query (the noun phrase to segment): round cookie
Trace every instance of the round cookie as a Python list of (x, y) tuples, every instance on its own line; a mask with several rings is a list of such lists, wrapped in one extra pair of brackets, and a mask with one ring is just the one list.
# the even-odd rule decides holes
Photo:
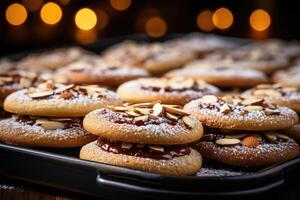
[(96, 139), (96, 137), (84, 130), (82, 126), (81, 119), (77, 118), (52, 118), (38, 117), (22, 116), (18, 115), (7, 119), (0, 120), (0, 141), (5, 143), (18, 145), (22, 146), (39, 147), (77, 147), (82, 146)]
[(203, 131), (201, 123), (194, 117), (190, 115), (181, 109), (180, 106), (160, 104), (161, 103), (142, 103), (130, 105), (126, 104), (122, 106), (118, 106), (101, 109), (96, 110), (86, 115), (83, 122), (84, 128), (91, 133), (96, 135), (114, 140), (133, 143), (135, 143), (169, 145), (182, 144), (189, 143), (201, 138)]
[(93, 142), (83, 146), (80, 152), (80, 158), (82, 159), (94, 161), (134, 169), (155, 173), (171, 175), (190, 175), (194, 174), (198, 172), (202, 164), (202, 158), (200, 154), (195, 150), (189, 147), (183, 146), (174, 146), (160, 147), (156, 146), (124, 143), (116, 142), (112, 142), (105, 140), (99, 138), (98, 141)]
[(270, 84), (262, 84), (264, 85), (259, 85), (252, 89), (250, 89), (246, 91), (241, 95), (246, 98), (248, 97), (263, 98), (264, 98), (266, 102), (276, 105), (289, 107), (299, 113), (300, 113), (300, 88), (292, 87), (285, 87), (280, 84), (268, 85)]
[(267, 83), (268, 79), (264, 73), (255, 70), (245, 69), (240, 69), (226, 68), (228, 67), (223, 68), (219, 67), (220, 68), (203, 68), (195, 66), (187, 67), (181, 69), (169, 71), (164, 77), (182, 77), (191, 78), (197, 80), (202, 80), (219, 87), (244, 87), (242, 88), (252, 87), (259, 84)]
[(298, 156), (300, 151), (298, 144), (291, 138), (283, 134), (275, 132), (266, 132), (262, 133), (258, 132), (250, 132), (242, 131), (238, 134), (225, 135), (220, 130), (218, 134), (207, 132), (199, 142), (194, 143), (193, 148), (197, 149), (204, 157), (204, 158), (218, 161), (224, 163), (232, 165), (252, 167), (257, 166), (263, 166), (270, 165), (287, 161), (294, 158)]
[(153, 43), (149, 44), (145, 43), (139, 43), (132, 41), (126, 41), (111, 47), (103, 52), (103, 57), (105, 61), (114, 65), (124, 65), (141, 67), (147, 70), (153, 74), (159, 74), (175, 68), (177, 68), (194, 59), (196, 55), (190, 51), (186, 51), (185, 49), (177, 48), (171, 48), (163, 44), (157, 43)]
[(299, 87), (300, 87), (300, 66), (295, 66), (293, 67), (292, 67), (287, 70), (282, 70), (275, 73), (272, 77), (272, 81), (276, 83), (279, 83), (286, 86)]
[(43, 52), (40, 53), (30, 54), (19, 61), (18, 62), (18, 68), (23, 69), (31, 69), (39, 71), (46, 69), (50, 70), (54, 70), (63, 66), (79, 60), (83, 60), (87, 59), (88, 60), (92, 58), (98, 57), (100, 57), (95, 54), (86, 50), (82, 49), (78, 47), (70, 47), (66, 48), (60, 48)]
[(299, 121), (297, 113), (289, 108), (272, 105), (267, 103), (264, 99), (254, 98), (245, 98), (237, 96), (229, 96), (219, 97), (212, 95), (207, 95), (197, 100), (194, 100), (184, 106), (184, 110), (195, 116), (206, 126), (214, 128), (237, 130), (260, 131), (283, 130), (291, 127)]
[(216, 94), (221, 93), (219, 89), (202, 81), (177, 77), (173, 78), (144, 78), (127, 82), (121, 85), (117, 90), (117, 94), (121, 96), (124, 101), (136, 103), (147, 102), (151, 102), (159, 100), (163, 103), (170, 104), (183, 105), (194, 99), (196, 99), (204, 95), (211, 94)]
[(16, 66), (15, 65), (11, 60), (4, 58), (0, 58), (0, 71), (1, 75), (3, 73), (5, 73), (9, 71), (15, 70)]
[(96, 109), (105, 107), (111, 105), (118, 105), (122, 104), (122, 100), (118, 95), (111, 91), (97, 86), (78, 86), (73, 84), (69, 85), (59, 84), (55, 84), (51, 82), (45, 82), (33, 87), (15, 92), (9, 95), (4, 102), (4, 108), (6, 111), (23, 115), (53, 116), (62, 117), (73, 117), (84, 116), (88, 113)]
[(291, 137), (297, 141), (298, 142), (300, 142), (300, 123), (299, 123), (295, 125), (289, 129), (283, 131), (283, 133)]
[(96, 84), (103, 85), (111, 87), (115, 87), (127, 81), (138, 78), (143, 77), (149, 76), (148, 72), (143, 69), (132, 67), (123, 67), (125, 66), (120, 67), (112, 65), (106, 64), (103, 60), (97, 59), (98, 60), (81, 61), (75, 62), (68, 65), (62, 68), (57, 71), (57, 75), (63, 76), (70, 80), (72, 83), (79, 84)]

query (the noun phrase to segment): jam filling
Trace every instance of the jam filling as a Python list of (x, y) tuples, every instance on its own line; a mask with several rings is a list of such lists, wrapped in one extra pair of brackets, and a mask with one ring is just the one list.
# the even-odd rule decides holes
[(152, 119), (145, 121), (136, 121), (135, 122), (134, 117), (128, 116), (124, 113), (119, 113), (117, 112), (113, 113), (113, 116), (107, 115), (109, 114), (107, 110), (103, 110), (99, 113), (107, 117), (110, 122), (121, 124), (128, 124), (138, 126), (155, 125), (159, 125), (163, 123), (166, 123), (170, 125), (175, 126), (177, 123), (177, 121), (175, 121), (167, 119), (160, 120), (158, 119)]
[(176, 157), (184, 156), (190, 154), (191, 150), (189, 147), (185, 146), (175, 145), (177, 146), (163, 146), (163, 152), (159, 152), (153, 151), (149, 147), (148, 145), (141, 145), (133, 144), (131, 148), (129, 149), (122, 148), (122, 143), (120, 142), (112, 142), (104, 138), (99, 137), (97, 141), (97, 145), (104, 151), (116, 154), (122, 154), (130, 156), (134, 156), (138, 157), (154, 159), (159, 160), (170, 160)]

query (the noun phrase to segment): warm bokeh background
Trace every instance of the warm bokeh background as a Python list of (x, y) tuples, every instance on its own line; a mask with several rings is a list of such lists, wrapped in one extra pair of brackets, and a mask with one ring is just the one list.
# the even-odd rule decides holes
[(51, 1), (41, 0), (6, 0), (0, 2), (0, 53), (1, 55), (35, 49), (73, 43), (87, 44), (107, 37), (139, 33), (147, 34), (151, 37), (162, 37), (170, 33), (184, 33), (188, 32), (201, 31), (231, 36), (246, 37), (258, 39), (273, 37), (278, 37), (288, 39), (300, 39), (300, 30), (298, 21), (300, 18), (300, 7), (298, 1), (286, 0), (175, 0), (55, 0)]

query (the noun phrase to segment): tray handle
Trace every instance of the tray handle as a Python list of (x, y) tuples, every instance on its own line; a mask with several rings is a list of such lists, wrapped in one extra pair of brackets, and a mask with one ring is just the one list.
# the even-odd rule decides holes
[(145, 186), (132, 183), (130, 183), (124, 182), (124, 179), (113, 180), (112, 178), (106, 175), (100, 175), (100, 173), (98, 173), (98, 175), (96, 179), (96, 182), (99, 186), (104, 187), (111, 189), (115, 189), (124, 191), (129, 192), (144, 194), (146, 193), (150, 194), (171, 195), (178, 195), (201, 196), (226, 196), (245, 195), (249, 195), (256, 194), (268, 191), (283, 185), (284, 184), (284, 180), (282, 177), (279, 179), (267, 185), (262, 186), (255, 188), (233, 191), (224, 191), (220, 192), (212, 191), (214, 192), (192, 191), (181, 191), (177, 189), (172, 190), (168, 189), (155, 188), (155, 186)]

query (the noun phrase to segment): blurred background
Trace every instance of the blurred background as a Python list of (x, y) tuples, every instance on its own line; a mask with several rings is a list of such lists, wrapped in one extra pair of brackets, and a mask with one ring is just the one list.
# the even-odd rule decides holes
[(133, 34), (146, 34), (150, 37), (159, 38), (171, 33), (207, 32), (221, 35), (247, 38), (260, 39), (275, 37), (286, 39), (300, 39), (299, 18), (300, 20), (300, 7), (298, 1), (278, 0), (54, 0), (50, 1), (44, 0), (8, 0), (0, 2), (0, 51), (1, 55), (67, 44), (88, 44), (109, 37)]

